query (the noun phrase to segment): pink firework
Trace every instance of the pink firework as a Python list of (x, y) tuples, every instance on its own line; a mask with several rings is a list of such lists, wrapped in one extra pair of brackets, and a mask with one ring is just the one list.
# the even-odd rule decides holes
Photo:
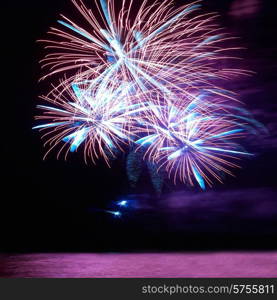
[(247, 126), (246, 121), (242, 122), (239, 116), (225, 111), (224, 106), (217, 105), (200, 101), (197, 104), (193, 101), (181, 109), (172, 103), (162, 106), (152, 105), (150, 109), (144, 113), (144, 127), (140, 130), (145, 134), (135, 142), (140, 146), (145, 148), (145, 158), (157, 164), (159, 170), (163, 169), (174, 179), (175, 184), (177, 179), (192, 186), (197, 182), (203, 190), (207, 183), (210, 187), (212, 184), (212, 177), (221, 182), (222, 173), (226, 173), (232, 175), (230, 168), (239, 167), (235, 161), (242, 156), (252, 155), (241, 148), (236, 141), (247, 133)]
[(41, 61), (45, 73), (42, 79), (59, 77), (60, 82), (42, 99), (51, 104), (39, 106), (43, 113), (35, 119), (45, 122), (33, 128), (47, 131), (44, 136), (49, 149), (47, 153), (55, 147), (61, 147), (57, 154), (73, 152), (82, 147), (86, 162), (89, 158), (94, 162), (101, 156), (109, 166), (109, 157), (115, 157), (118, 152), (137, 147), (145, 150), (144, 158), (156, 164), (157, 169), (167, 171), (169, 176), (191, 185), (198, 184), (203, 189), (215, 179), (222, 182), (222, 174), (231, 174), (231, 168), (238, 167), (237, 160), (241, 157), (251, 155), (238, 144), (239, 139), (246, 135), (251, 119), (238, 105), (237, 95), (225, 88), (227, 82), (243, 75), (249, 75), (249, 71), (233, 67), (233, 62), (237, 59), (234, 53), (241, 48), (226, 46), (233, 38), (226, 34), (216, 23), (216, 13), (200, 13), (201, 1), (196, 1), (176, 8), (172, 0), (158, 1), (143, 0), (138, 4), (133, 1), (95, 0), (96, 10), (90, 10), (82, 0), (71, 0), (80, 16), (79, 21), (74, 21), (62, 15), (58, 27), (52, 27), (49, 32), (50, 38), (42, 40), (48, 53)]
[(44, 111), (42, 115), (35, 118), (38, 120), (43, 120), (43, 124), (33, 128), (48, 131), (43, 137), (48, 139), (45, 144), (50, 147), (46, 155), (55, 147), (60, 146), (58, 157), (64, 150), (66, 157), (69, 152), (75, 152), (83, 143), (85, 161), (89, 157), (93, 162), (101, 156), (109, 166), (109, 157), (114, 157), (117, 152), (123, 150), (123, 145), (128, 145), (134, 136), (132, 128), (135, 126), (135, 115), (137, 121), (140, 112), (147, 108), (139, 104), (131, 104), (128, 100), (124, 101), (124, 97), (130, 88), (129, 85), (119, 87), (111, 85), (106, 89), (104, 94), (99, 90), (95, 91), (87, 89), (86, 85), (74, 85), (69, 89), (63, 87), (57, 88), (52, 91), (51, 95), (40, 97), (50, 105), (41, 105), (37, 107)]
[(127, 81), (134, 82), (139, 89), (144, 92), (150, 89), (154, 89), (158, 92), (170, 94), (173, 90), (177, 90), (189, 96), (191, 92), (214, 84), (210, 81), (230, 79), (236, 76), (248, 73), (244, 70), (233, 68), (218, 68), (218, 63), (223, 60), (235, 58), (228, 53), (239, 48), (228, 48), (223, 47), (224, 42), (232, 38), (225, 34), (215, 23), (216, 14), (197, 14), (202, 2), (198, 1), (176, 8), (170, 0), (154, 1), (151, 5), (148, 0), (143, 1), (138, 10), (132, 1), (121, 1), (121, 9), (118, 2), (101, 0), (95, 2), (98, 10), (92, 11), (80, 0), (71, 0), (85, 22), (80, 25), (62, 15), (62, 20), (59, 21), (60, 27), (53, 27), (49, 32), (51, 39), (42, 40), (50, 52), (41, 62), (43, 67), (48, 70), (44, 78), (57, 73), (68, 76), (67, 84), (71, 84), (77, 77), (71, 73), (77, 71), (79, 75), (79, 80), (90, 79), (92, 88), (101, 83), (104, 87), (110, 80)]

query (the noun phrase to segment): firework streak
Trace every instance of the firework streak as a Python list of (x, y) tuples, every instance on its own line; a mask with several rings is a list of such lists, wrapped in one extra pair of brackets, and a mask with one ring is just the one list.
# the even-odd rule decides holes
[(233, 39), (225, 33), (215, 23), (216, 14), (200, 13), (201, 0), (176, 8), (171, 0), (150, 2), (146, 0), (138, 4), (132, 1), (122, 0), (121, 8), (115, 7), (115, 1), (100, 0), (95, 3), (97, 8), (93, 11), (87, 8), (83, 1), (71, 0), (83, 18), (82, 27), (64, 16), (58, 21), (59, 25), (49, 30), (50, 39), (42, 40), (49, 52), (41, 62), (46, 74), (41, 78), (59, 78), (59, 84), (53, 87), (47, 95), (40, 97), (48, 104), (38, 106), (43, 113), (35, 118), (45, 122), (33, 128), (47, 131), (43, 134), (49, 149), (46, 154), (55, 147), (59, 147), (58, 155), (71, 153), (82, 147), (86, 162), (89, 158), (94, 162), (101, 157), (109, 164), (110, 159), (122, 152), (132, 149), (144, 152), (144, 159), (156, 165), (156, 169), (166, 171), (170, 177), (190, 185), (198, 184), (202, 189), (212, 185), (213, 179), (220, 181), (223, 173), (232, 174), (230, 169), (238, 167), (237, 162), (241, 157), (246, 157), (251, 155), (239, 145), (239, 140), (247, 134), (253, 121), (247, 112), (241, 108), (235, 93), (224, 88), (225, 82), (250, 74), (246, 70), (225, 67), (230, 62), (234, 63), (237, 58), (232, 55), (239, 47), (223, 47)]

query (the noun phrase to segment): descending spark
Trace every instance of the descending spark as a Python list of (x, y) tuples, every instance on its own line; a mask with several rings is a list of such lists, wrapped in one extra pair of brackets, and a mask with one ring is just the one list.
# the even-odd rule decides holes
[(118, 202), (117, 201), (117, 205), (121, 207), (126, 207), (128, 205), (128, 201), (126, 200), (122, 200)]
[(111, 211), (107, 210), (104, 212), (106, 212), (113, 215), (115, 217), (120, 218), (122, 215), (123, 214), (119, 211)]

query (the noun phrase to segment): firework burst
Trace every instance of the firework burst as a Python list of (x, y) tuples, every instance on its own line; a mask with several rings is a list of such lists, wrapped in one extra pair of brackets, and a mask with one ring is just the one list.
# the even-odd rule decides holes
[[(63, 15), (59, 23), (61, 27), (53, 27), (49, 32), (52, 38), (43, 41), (50, 52), (41, 62), (43, 67), (49, 71), (43, 78), (58, 73), (66, 74), (73, 70), (77, 70), (81, 81), (85, 78), (91, 78), (91, 89), (100, 83), (104, 87), (109, 84), (110, 80), (126, 81), (133, 81), (142, 92), (152, 89), (169, 94), (173, 89), (189, 95), (192, 89), (197, 89), (201, 86), (211, 85), (210, 80), (227, 79), (247, 72), (240, 69), (218, 68), (218, 61), (235, 58), (227, 52), (238, 48), (226, 48), (222, 46), (225, 41), (232, 38), (223, 33), (214, 22), (215, 14), (195, 14), (201, 5), (199, 1), (176, 8), (171, 1), (155, 1), (152, 5), (145, 0), (141, 4), (140, 8), (136, 12), (133, 1), (128, 2), (123, 0), (121, 9), (117, 12), (114, 0), (107, 1), (103, 0), (96, 1), (98, 12), (94, 13), (80, 0), (72, 0), (87, 26), (80, 26)], [(67, 79), (68, 85), (76, 79), (75, 74)]]
[(141, 123), (142, 127), (140, 132), (144, 132), (144, 136), (136, 141), (140, 148), (145, 147), (145, 158), (151, 160), (158, 165), (158, 169), (164, 169), (168, 172), (169, 177), (173, 177), (175, 184), (178, 179), (187, 184), (194, 185), (196, 181), (202, 189), (205, 189), (206, 183), (210, 186), (212, 185), (212, 178), (222, 182), (221, 176), (225, 173), (232, 175), (230, 168), (239, 167), (235, 162), (242, 156), (252, 155), (245, 151), (236, 141), (244, 136), (248, 130), (247, 118), (239, 115), (230, 113), (231, 107), (228, 107), (228, 113), (225, 106), (201, 101), (196, 104), (194, 100), (181, 108), (175, 104), (169, 103), (163, 106), (151, 105), (149, 110), (144, 115), (144, 119)]
[(54, 89), (51, 96), (43, 96), (42, 99), (50, 104), (49, 106), (42, 105), (38, 106), (44, 113), (36, 118), (37, 119), (46, 122), (33, 128), (35, 129), (48, 130), (44, 137), (48, 137), (46, 144), (50, 146), (50, 150), (47, 153), (55, 147), (62, 144), (58, 157), (64, 149), (66, 153), (76, 151), (81, 144), (84, 144), (84, 151), (85, 159), (90, 158), (95, 162), (101, 155), (109, 165), (109, 156), (115, 156), (115, 153), (122, 149), (122, 145), (128, 144), (131, 140), (135, 117), (138, 118), (140, 111), (147, 109), (138, 103), (129, 104), (129, 101), (124, 101), (124, 97), (133, 85), (126, 83), (125, 88), (122, 83), (119, 88), (112, 85), (103, 94), (101, 90), (93, 90), (89, 89), (85, 86), (74, 84), (71, 89), (62, 88), (62, 92), (58, 89)]

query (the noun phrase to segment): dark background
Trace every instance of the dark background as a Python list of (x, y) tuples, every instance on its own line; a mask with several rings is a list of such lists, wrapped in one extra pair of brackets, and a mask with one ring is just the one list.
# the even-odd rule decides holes
[[(0, 250), (10, 252), (33, 251), (117, 251), (160, 250), (255, 249), (275, 249), (277, 237), (276, 156), (276, 136), (277, 97), (276, 89), (277, 54), (276, 31), (277, 25), (276, 0), (203, 0), (204, 10), (220, 12), (221, 16), (218, 22), (230, 32), (241, 37), (239, 44), (247, 48), (242, 54), (243, 64), (257, 73), (251, 78), (233, 87), (241, 93), (241, 98), (255, 117), (267, 127), (269, 134), (258, 138), (254, 151), (256, 156), (249, 161), (243, 162), (243, 169), (236, 171), (236, 178), (225, 178), (225, 185), (216, 184), (213, 189), (204, 193), (181, 186), (173, 187), (169, 185), (165, 188), (165, 192), (159, 199), (155, 194), (146, 169), (137, 187), (133, 189), (129, 187), (126, 175), (124, 160), (114, 161), (111, 170), (101, 162), (96, 166), (84, 164), (81, 152), (70, 156), (68, 161), (56, 160), (55, 153), (51, 154), (46, 161), (42, 160), (44, 149), (39, 133), (32, 130), (39, 95), (44, 92), (48, 82), (38, 84), (38, 79), (42, 75), (38, 62), (45, 53), (36, 40), (44, 37), (49, 27), (54, 25), (60, 12), (75, 19), (75, 11), (69, 0), (40, 0), (16, 1), (10, 0), (1, 4), (1, 16), (4, 23), (1, 30), (2, 48), (6, 49), (6, 54), (2, 56), (2, 68), (5, 79), (1, 89), (1, 108), (4, 119), (1, 128), (1, 142), (4, 152), (1, 157), (1, 180), (0, 225), (1, 231)], [(110, 214), (106, 213), (101, 209), (117, 209), (114, 202), (124, 198), (130, 201), (121, 218), (115, 218)], [(179, 4), (186, 2), (178, 0)]]

